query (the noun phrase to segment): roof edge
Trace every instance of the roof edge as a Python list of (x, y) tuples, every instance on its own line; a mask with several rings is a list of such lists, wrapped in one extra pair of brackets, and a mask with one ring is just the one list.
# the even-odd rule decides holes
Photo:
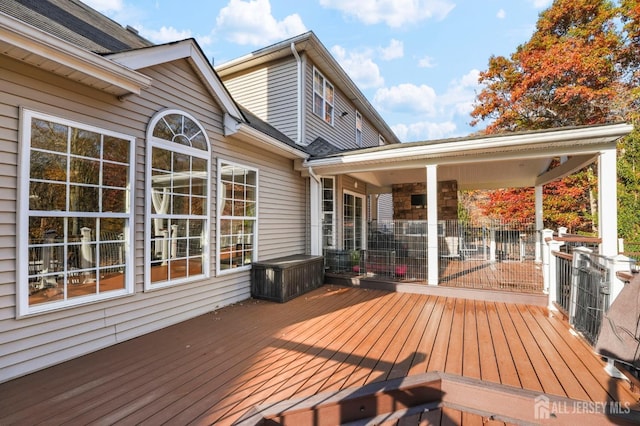
[[(8, 44), (21, 51), (25, 51), (33, 55), (72, 69), (86, 75), (90, 76), (129, 93), (140, 94), (141, 90), (148, 87), (153, 83), (151, 78), (127, 67), (109, 60), (100, 55), (79, 47), (4, 13), (0, 12), (0, 39), (3, 43)], [(24, 55), (11, 55), (12, 51), (8, 50), (5, 55), (24, 61)]]

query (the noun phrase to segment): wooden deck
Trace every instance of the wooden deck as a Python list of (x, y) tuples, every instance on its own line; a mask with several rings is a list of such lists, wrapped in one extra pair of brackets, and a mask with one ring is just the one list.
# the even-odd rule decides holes
[[(414, 294), (325, 286), (284, 304), (253, 300), (234, 305), (0, 385), (0, 424), (173, 424), (231, 424), (256, 405), (343, 389), (357, 388), (369, 384), (431, 372), (439, 372), (511, 386), (515, 388), (587, 401), (628, 403), (637, 409), (637, 396), (630, 392), (628, 384), (611, 378), (603, 371), (604, 364), (581, 339), (570, 333), (563, 319), (541, 307)], [(489, 419), (479, 415), (445, 407), (432, 414), (455, 424), (478, 424)]]

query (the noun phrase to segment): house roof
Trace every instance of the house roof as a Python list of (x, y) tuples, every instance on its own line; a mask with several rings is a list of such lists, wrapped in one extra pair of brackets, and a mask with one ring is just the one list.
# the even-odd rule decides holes
[(361, 114), (373, 123), (388, 143), (393, 144), (400, 143), (399, 139), (380, 115), (331, 54), (312, 31), (282, 41), (258, 50), (244, 56), (216, 66), (216, 70), (222, 78), (233, 73), (268, 63), (272, 61), (293, 55), (292, 48), (295, 48), (299, 55), (305, 53), (332, 83), (354, 103)]
[[(49, 33), (47, 27), (43, 30), (13, 16), (0, 11), (0, 51), (4, 55), (47, 71), (118, 96), (133, 93), (139, 94), (142, 89), (151, 85), (152, 79), (140, 73), (107, 59), (76, 44)], [(9, 2), (3, 0), (0, 4), (4, 9)]]
[(70, 43), (96, 53), (107, 53), (148, 46), (152, 45), (152, 43), (138, 35), (137, 31), (130, 27), (123, 27), (119, 24), (77, 0), (1, 0), (0, 5), (0, 11), (16, 18)]
[[(572, 127), (532, 132), (522, 132), (407, 143), (353, 150), (310, 158), (303, 163), (302, 167), (313, 168), (314, 173), (327, 175), (347, 173), (376, 187), (388, 189), (392, 184), (426, 181), (425, 166), (438, 165), (438, 180), (456, 180), (460, 189), (490, 189), (512, 187), (530, 187), (541, 185), (571, 173), (592, 162), (602, 150), (615, 148), (617, 140), (631, 132), (633, 126), (626, 124), (607, 124), (609, 125)], [(556, 168), (549, 170), (552, 159), (566, 156), (569, 160)]]

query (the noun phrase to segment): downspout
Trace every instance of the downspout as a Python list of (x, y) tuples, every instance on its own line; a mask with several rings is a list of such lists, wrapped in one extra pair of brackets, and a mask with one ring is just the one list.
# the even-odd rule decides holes
[(302, 61), (295, 47), (295, 43), (291, 42), (291, 50), (296, 60), (297, 68), (297, 133), (295, 141), (296, 144), (301, 145), (302, 143), (302, 111), (303, 84), (302, 65)]

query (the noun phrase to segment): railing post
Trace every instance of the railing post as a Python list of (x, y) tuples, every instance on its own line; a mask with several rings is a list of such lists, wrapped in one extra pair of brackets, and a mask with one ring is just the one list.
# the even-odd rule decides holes
[(544, 290), (548, 295), (548, 308), (551, 310), (558, 310), (553, 302), (557, 302), (557, 264), (552, 253), (559, 250), (564, 243), (553, 239), (553, 231), (548, 229), (542, 230), (542, 238), (545, 243), (545, 248), (543, 251), (543, 270)]
[(570, 325), (573, 324), (576, 312), (576, 307), (579, 279), (579, 271), (583, 261), (581, 256), (588, 256), (592, 254), (592, 250), (585, 247), (578, 247), (573, 250), (573, 256), (571, 276), (571, 286), (569, 298), (568, 311)]
[(631, 270), (632, 259), (624, 255), (619, 255), (612, 257), (606, 257), (607, 261), (607, 268), (609, 269), (610, 283), (609, 303), (606, 309), (608, 309), (624, 287), (624, 282), (617, 277), (617, 272), (622, 271), (630, 272)]

